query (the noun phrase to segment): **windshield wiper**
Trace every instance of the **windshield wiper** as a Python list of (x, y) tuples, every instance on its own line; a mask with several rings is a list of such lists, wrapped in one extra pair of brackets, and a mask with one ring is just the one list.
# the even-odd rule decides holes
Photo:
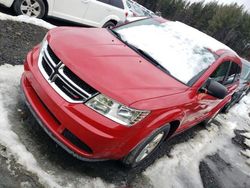
[(156, 60), (147, 52), (146, 52), (143, 50), (127, 42), (125, 42), (127, 45), (138, 53), (142, 55), (142, 56), (148, 60), (154, 65), (158, 68), (160, 69), (164, 72), (170, 75), (172, 74)]
[(115, 34), (115, 37), (123, 41), (124, 41), (121, 36), (121, 34), (120, 34), (116, 31), (110, 28), (107, 28), (109, 32), (110, 31), (114, 36)]
[(119, 39), (123, 42), (129, 47), (138, 53), (142, 55), (142, 56), (148, 60), (154, 65), (164, 72), (170, 75), (171, 75), (171, 73), (157, 61), (148, 53), (141, 49), (136, 47), (136, 46), (133, 45), (126, 41), (122, 38), (121, 34), (116, 31), (112, 29), (108, 28), (109, 31)]

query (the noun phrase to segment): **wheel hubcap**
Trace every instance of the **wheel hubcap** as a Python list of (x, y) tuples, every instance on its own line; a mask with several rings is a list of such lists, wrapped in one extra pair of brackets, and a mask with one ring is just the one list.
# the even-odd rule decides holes
[(141, 161), (145, 158), (158, 146), (162, 139), (164, 135), (164, 132), (159, 133), (156, 137), (155, 135), (155, 138), (153, 140), (148, 143), (140, 153), (136, 159), (136, 162), (140, 162)]
[(41, 11), (41, 7), (39, 3), (35, 0), (23, 0), (21, 4), (21, 8), (20, 8), (23, 15), (26, 15), (32, 17), (38, 17), (40, 15)]

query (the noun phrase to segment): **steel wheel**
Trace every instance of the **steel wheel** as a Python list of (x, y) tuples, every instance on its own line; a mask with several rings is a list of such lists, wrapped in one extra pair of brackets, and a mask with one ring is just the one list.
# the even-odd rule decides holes
[(23, 0), (21, 4), (21, 5), (20, 9), (22, 14), (25, 15), (32, 17), (38, 17), (41, 13), (41, 7), (39, 3), (35, 0)]
[(165, 125), (156, 129), (152, 132), (139, 143), (132, 151), (122, 158), (122, 163), (127, 166), (125, 167), (134, 168), (143, 168), (149, 165), (157, 158), (158, 154), (157, 149), (159, 152), (159, 150), (161, 146), (164, 142), (168, 135), (170, 130), (170, 126), (171, 125), (167, 124)]
[(14, 11), (15, 11), (17, 15), (26, 15), (31, 17), (42, 18), (46, 16), (47, 14), (46, 6), (44, 0), (15, 0), (13, 5)]
[(159, 133), (157, 136), (156, 136), (145, 146), (137, 157), (135, 161), (138, 163), (139, 162), (146, 158), (153, 150), (154, 152), (154, 149), (158, 146), (162, 139), (164, 135), (164, 132)]

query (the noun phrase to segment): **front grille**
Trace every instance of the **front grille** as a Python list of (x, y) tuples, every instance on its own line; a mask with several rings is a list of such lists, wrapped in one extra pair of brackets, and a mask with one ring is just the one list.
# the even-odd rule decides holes
[(39, 58), (39, 68), (41, 72), (50, 85), (54, 88), (56, 92), (69, 102), (74, 103), (81, 103), (85, 102), (97, 94), (99, 93), (93, 88), (81, 79), (67, 67), (63, 64), (63, 63), (56, 55), (47, 43), (46, 47), (43, 48)]
[(54, 53), (48, 44), (47, 48), (48, 54), (56, 65), (59, 64), (60, 60)]

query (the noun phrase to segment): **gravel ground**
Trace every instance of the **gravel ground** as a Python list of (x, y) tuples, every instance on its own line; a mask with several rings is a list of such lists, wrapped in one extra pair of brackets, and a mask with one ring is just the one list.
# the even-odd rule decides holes
[[(132, 171), (122, 168), (118, 162), (88, 163), (82, 162), (69, 155), (52, 141), (41, 129), (31, 115), (24, 103), (23, 99), (19, 96), (15, 104), (8, 108), (10, 121), (15, 125), (14, 131), (20, 135), (20, 139), (35, 157), (44, 169), (48, 171), (53, 171), (62, 173), (65, 177), (72, 178), (90, 177), (93, 178), (99, 177), (107, 182), (112, 183), (118, 186), (141, 187), (153, 187), (147, 181), (139, 172), (138, 170)], [(28, 51), (42, 40), (47, 30), (33, 25), (9, 21), (0, 21), (0, 65), (7, 64), (17, 65), (22, 63)], [(214, 155), (208, 156), (199, 164), (199, 169), (204, 188), (235, 187), (250, 187), (250, 178), (237, 169), (234, 169), (231, 165), (227, 163), (227, 157), (222, 153), (217, 153)], [(27, 172), (12, 159), (5, 156), (5, 148), (0, 145), (0, 187), (41, 187), (36, 176)], [(183, 134), (171, 139), (159, 152), (157, 156), (161, 157), (169, 153), (174, 146), (192, 139), (198, 132), (206, 128), (201, 125), (193, 128)], [(236, 147), (244, 145), (239, 133), (232, 141)], [(15, 110), (20, 108), (20, 111)]]
[(6, 21), (1, 21), (0, 24), (1, 25), (0, 30), (0, 65), (4, 63), (8, 63), (14, 65), (22, 64), (24, 59), (27, 54), (27, 52), (31, 49), (37, 44), (41, 42), (47, 31), (46, 29), (36, 26), (29, 24), (23, 24), (18, 22)]

